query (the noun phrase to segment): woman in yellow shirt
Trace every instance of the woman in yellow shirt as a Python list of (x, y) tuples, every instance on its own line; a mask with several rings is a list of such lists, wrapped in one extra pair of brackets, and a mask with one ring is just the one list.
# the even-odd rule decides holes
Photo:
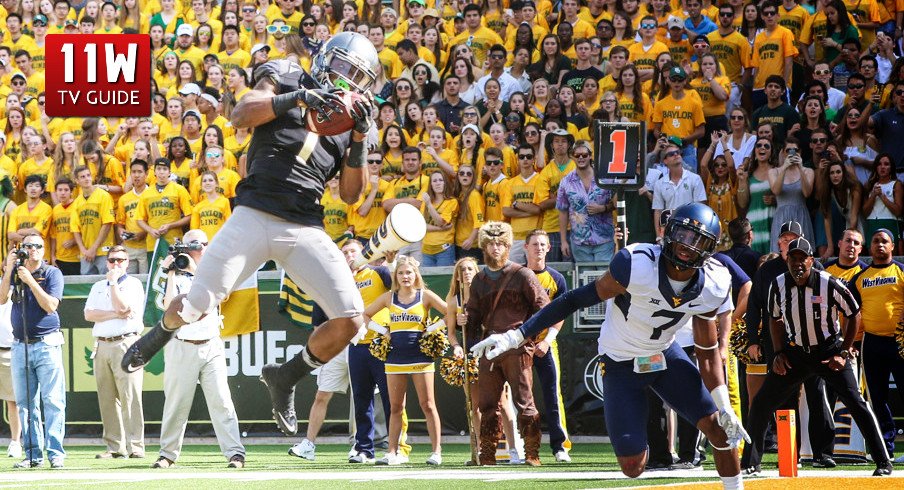
[(191, 83), (197, 84), (198, 80), (194, 64), (190, 61), (184, 60), (179, 62), (177, 69), (177, 79), (170, 87), (166, 95), (168, 99), (178, 97), (180, 88), (186, 84)]
[(130, 28), (139, 33), (145, 33), (149, 32), (149, 19), (141, 11), (138, 0), (124, 0), (120, 8), (118, 21), (118, 25), (123, 29)]
[(426, 130), (422, 116), (423, 112), (418, 102), (413, 100), (405, 106), (403, 111), (405, 115), (404, 132), (405, 138), (408, 146), (416, 146), (417, 144), (428, 140), (429, 134)]
[[(21, 164), (24, 160), (25, 146), (22, 140), (25, 127), (25, 111), (19, 107), (7, 108), (7, 119), (4, 131), (6, 141), (5, 154), (17, 164)], [(20, 178), (20, 186), (22, 181)]]
[(171, 140), (168, 149), (166, 158), (171, 161), (171, 176), (170, 181), (174, 182), (188, 189), (192, 163), (192, 152), (188, 142), (183, 136), (177, 136)]
[(220, 230), (231, 215), (229, 200), (217, 192), (217, 175), (211, 171), (206, 171), (201, 174), (201, 189), (204, 193), (203, 199), (193, 207), (191, 217), (190, 228), (203, 230), (210, 241), (215, 235)]
[[(53, 168), (53, 160), (47, 156), (47, 151), (46, 138), (42, 135), (23, 136), (23, 142), (26, 146), (28, 153), (28, 158), (19, 167), (18, 181), (23, 184), (25, 180), (28, 176), (35, 175), (39, 175), (44, 179), (45, 183), (49, 181)], [(45, 201), (47, 196), (46, 192), (49, 187), (45, 187)]]
[(476, 176), (478, 183), (482, 182), (481, 177), (484, 165), (484, 151), (481, 145), (482, 133), (476, 125), (468, 124), (462, 130), (457, 146), (458, 158), (459, 166), (464, 165), (469, 165), (476, 169)]
[(430, 176), (430, 188), (420, 196), (422, 203), (422, 209), (427, 225), (427, 232), (422, 242), (422, 265), (426, 267), (432, 267), (453, 266), (455, 259), (455, 249), (454, 245), (455, 231), (454, 227), (459, 211), (459, 204), (453, 193), (453, 190), (445, 173), (440, 171), (434, 171)]
[(335, 176), (327, 182), (327, 188), (321, 200), (321, 204), (323, 207), (323, 217), (324, 230), (337, 245), (341, 246), (348, 237), (342, 237), (349, 231), (348, 214), (350, 206), (341, 199), (339, 194), (340, 188), (339, 180), (338, 176)]
[(54, 203), (60, 202), (55, 193), (55, 183), (63, 177), (67, 177), (71, 180), (75, 180), (72, 172), (76, 167), (80, 165), (81, 159), (80, 149), (75, 137), (72, 132), (65, 132), (60, 135), (59, 142), (54, 151), (53, 162), (53, 168), (47, 180), (48, 184), (54, 183), (52, 188), (49, 184), (48, 189), (51, 194)]
[[(496, 123), (490, 126), (489, 135), (495, 148), (499, 149), (502, 153), (503, 157), (502, 172), (509, 178), (519, 173), (517, 158), (515, 151), (512, 146), (507, 143), (506, 138), (507, 134), (506, 129), (501, 123)], [(478, 180), (482, 182), (486, 180), (487, 175), (482, 175)]]
[[(465, 257), (471, 257), (475, 258), (482, 257), (482, 252), (477, 243), (478, 230), (485, 220), (484, 211), (485, 206), (483, 197), (477, 188), (474, 168), (467, 165), (460, 167), (457, 173), (456, 188), (456, 193), (459, 209), (458, 217), (455, 221), (455, 233), (456, 256), (460, 258)], [(493, 165), (498, 165), (499, 157), (492, 158)]]
[(649, 124), (652, 111), (652, 104), (649, 96), (641, 89), (641, 85), (639, 81), (639, 73), (634, 64), (629, 64), (624, 67), (617, 83), (615, 92), (622, 115), (630, 121), (637, 122), (645, 121)]
[(441, 127), (435, 127), (429, 131), (429, 141), (426, 143), (422, 142), (417, 145), (422, 151), (422, 164), (421, 169), (422, 173), (428, 174), (435, 170), (440, 170), (446, 173), (450, 177), (454, 175), (458, 167), (458, 156), (456, 152), (446, 147), (446, 133)]
[(402, 175), (402, 153), (404, 137), (401, 128), (394, 124), (385, 128), (381, 148), (384, 160), (384, 165), (382, 171), (382, 176), (387, 177), (391, 180), (396, 178)]
[[(200, 154), (205, 156), (208, 146), (214, 145), (222, 148), (225, 147), (225, 141), (222, 129), (216, 125), (212, 125), (205, 128)], [(234, 171), (238, 170), (237, 160), (234, 154), (230, 151), (226, 151), (224, 155), (224, 167)]]

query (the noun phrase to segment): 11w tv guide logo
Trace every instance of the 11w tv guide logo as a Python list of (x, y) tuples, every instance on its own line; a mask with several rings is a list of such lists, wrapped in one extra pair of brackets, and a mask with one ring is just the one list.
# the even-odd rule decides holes
[(45, 110), (49, 117), (84, 117), (97, 116), (120, 117), (142, 117), (151, 115), (152, 107), (151, 92), (152, 60), (149, 36), (144, 34), (113, 34), (105, 35), (91, 34), (53, 34), (46, 37), (46, 55)]

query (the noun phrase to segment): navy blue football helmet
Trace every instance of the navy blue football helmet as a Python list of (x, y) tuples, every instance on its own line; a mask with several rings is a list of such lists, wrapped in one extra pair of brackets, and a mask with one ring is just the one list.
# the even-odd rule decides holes
[[(678, 268), (701, 268), (709, 257), (714, 253), (721, 234), (721, 228), (718, 215), (708, 206), (698, 203), (691, 203), (680, 206), (672, 211), (665, 226), (663, 237), (663, 256)], [(681, 245), (682, 251), (678, 250)]]

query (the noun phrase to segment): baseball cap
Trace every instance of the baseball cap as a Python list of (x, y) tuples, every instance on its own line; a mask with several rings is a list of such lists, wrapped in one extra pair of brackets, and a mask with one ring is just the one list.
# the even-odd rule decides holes
[(472, 124), (467, 124), (462, 128), (461, 133), (462, 135), (466, 130), (470, 129), (472, 130), (479, 135), (481, 134), (481, 131), (476, 125)]
[(252, 56), (257, 52), (261, 50), (265, 50), (269, 53), (271, 49), (269, 45), (261, 43), (262, 44), (257, 44), (253, 46), (250, 53)]
[(406, 3), (409, 4), (414, 3), (426, 7), (426, 3), (425, 0), (410, 0)]
[(41, 14), (38, 14), (34, 16), (33, 20), (33, 24), (38, 22), (42, 22), (46, 26), (48, 21), (45, 15)]
[(679, 66), (673, 66), (669, 71), (669, 78), (675, 77), (679, 77), (682, 79), (687, 79), (687, 75), (685, 71)]
[(399, 16), (399, 15), (397, 11), (393, 8), (384, 8), (382, 11), (381, 16), (383, 15), (390, 14), (397, 18), (398, 20)]
[(197, 95), (201, 95), (201, 91), (199, 86), (194, 83), (187, 83), (180, 88), (178, 92), (182, 95), (187, 95), (192, 94)]
[(78, 27), (78, 23), (76, 20), (72, 19), (67, 19), (66, 21), (65, 19), (64, 26), (67, 27)]
[(182, 116), (182, 120), (184, 121), (187, 117), (192, 116), (196, 117), (200, 120), (202, 120), (200, 113), (198, 111), (191, 109), (192, 110), (185, 111)]
[(786, 233), (791, 233), (795, 234), (799, 237), (803, 237), (804, 235), (801, 224), (795, 221), (787, 221), (782, 224), (780, 230), (780, 236)]
[(176, 31), (176, 35), (179, 36), (185, 35), (192, 36), (194, 33), (194, 28), (189, 24), (183, 23), (178, 27)]
[(214, 108), (218, 108), (219, 105), (219, 101), (213, 96), (212, 95), (207, 93), (204, 93), (199, 96), (214, 106)]
[(21, 78), (26, 80), (27, 82), (27, 78), (22, 72), (16, 71), (18, 72), (15, 72), (11, 75), (10, 80), (11, 80), (17, 77), (21, 77)]
[(800, 237), (790, 242), (788, 249), (789, 254), (794, 251), (799, 251), (804, 253), (808, 256), (812, 256), (812, 248), (810, 242), (804, 238)]
[(430, 17), (437, 18), (437, 19), (441, 18), (437, 9), (433, 8), (428, 8), (423, 12), (423, 17)]
[(154, 166), (163, 166), (169, 168), (171, 167), (171, 162), (169, 159), (161, 157), (162, 158), (157, 158), (154, 162)]
[(675, 28), (684, 29), (684, 22), (679, 18), (675, 16), (669, 16), (667, 23), (667, 28), (670, 29)]

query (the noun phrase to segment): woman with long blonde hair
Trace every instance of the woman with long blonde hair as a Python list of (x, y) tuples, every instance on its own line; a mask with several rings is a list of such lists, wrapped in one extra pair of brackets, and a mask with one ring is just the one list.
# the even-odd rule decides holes
[(420, 405), (425, 417), (433, 452), (427, 460), (428, 465), (442, 465), (441, 446), (441, 427), (434, 394), (434, 361), (420, 351), (419, 342), (427, 327), (431, 310), (447, 313), (447, 303), (427, 288), (419, 270), (419, 263), (411, 257), (402, 256), (397, 259), (396, 269), (393, 273), (391, 291), (383, 294), (367, 307), (364, 314), (366, 322), (384, 308), (389, 310), (389, 323), (390, 349), (385, 364), (390, 401), (388, 448), (386, 455), (376, 464), (397, 465), (402, 463), (398, 453), (409, 378), (414, 384)]

